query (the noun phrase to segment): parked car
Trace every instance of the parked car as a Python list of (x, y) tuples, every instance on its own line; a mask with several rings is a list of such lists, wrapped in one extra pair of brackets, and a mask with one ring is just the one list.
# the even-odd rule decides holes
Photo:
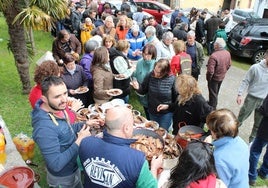
[[(171, 30), (170, 22), (171, 20), (172, 15), (174, 11), (172, 10), (173, 11), (167, 14), (165, 14), (162, 16), (162, 20), (161, 24), (163, 29), (166, 30)], [(191, 8), (186, 8), (188, 9), (181, 9), (178, 11), (182, 12), (185, 17), (188, 18)]]
[(261, 61), (264, 57), (264, 53), (268, 48), (268, 19), (261, 18), (259, 19), (248, 19), (241, 22), (236, 25), (230, 32), (228, 38), (227, 45), (230, 51), (233, 55), (236, 55), (242, 57), (251, 58), (253, 63), (257, 63)]
[(164, 4), (160, 3), (156, 1), (146, 0), (134, 0), (134, 1), (137, 5), (138, 6), (142, 7), (143, 11), (144, 11), (154, 16), (157, 22), (160, 23), (162, 22), (162, 16), (166, 14), (168, 14), (172, 12), (172, 9), (168, 6)]
[(246, 19), (250, 19), (254, 18), (252, 19), (261, 18), (251, 9), (235, 9), (232, 11), (233, 21), (237, 22), (237, 23)]
[[(121, 8), (122, 0), (109, 0), (109, 1), (107, 0), (107, 1), (111, 6), (112, 11), (114, 14), (115, 10), (120, 10)], [(130, 6), (130, 9), (132, 13), (137, 12), (137, 7), (135, 3), (127, 2)], [(144, 15), (148, 17), (152, 16), (152, 15), (144, 11), (143, 10)]]

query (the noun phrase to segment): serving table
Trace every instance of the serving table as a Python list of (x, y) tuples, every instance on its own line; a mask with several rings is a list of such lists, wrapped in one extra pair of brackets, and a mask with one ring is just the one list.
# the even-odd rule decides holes
[[(6, 158), (6, 162), (0, 170), (0, 173), (4, 172), (4, 171), (9, 169), (13, 167), (20, 166), (24, 166), (28, 167), (25, 162), (22, 158), (20, 154), (17, 150), (15, 145), (12, 140), (12, 138), (8, 129), (1, 115), (0, 118), (0, 125), (3, 129), (6, 140), (6, 152), (7, 156)], [(38, 183), (35, 183), (34, 186), (34, 188), (39, 188), (39, 187)]]

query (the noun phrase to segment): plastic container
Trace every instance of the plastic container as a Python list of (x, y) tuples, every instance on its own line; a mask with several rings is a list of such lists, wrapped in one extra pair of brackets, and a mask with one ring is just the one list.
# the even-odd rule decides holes
[(19, 134), (13, 138), (13, 141), (16, 146), (17, 149), (21, 155), (24, 161), (25, 160), (32, 159), (34, 156), (34, 149), (35, 143), (32, 138), (30, 138), (26, 135), (22, 133)]
[(5, 141), (5, 137), (3, 133), (0, 133), (0, 164), (5, 164), (6, 160), (6, 153), (5, 148), (6, 144)]

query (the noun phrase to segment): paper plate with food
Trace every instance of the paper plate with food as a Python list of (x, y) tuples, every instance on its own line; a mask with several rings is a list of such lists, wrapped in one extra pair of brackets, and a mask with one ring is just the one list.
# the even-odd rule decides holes
[(114, 88), (115, 89), (111, 89), (107, 91), (107, 94), (111, 96), (117, 96), (122, 94), (124, 92), (120, 89)]
[(90, 89), (85, 86), (81, 86), (75, 90), (76, 95), (77, 94), (81, 94), (85, 93), (89, 91), (89, 90)]
[(122, 80), (126, 79), (124, 75), (120, 74), (115, 74), (117, 75), (114, 75), (115, 80)]

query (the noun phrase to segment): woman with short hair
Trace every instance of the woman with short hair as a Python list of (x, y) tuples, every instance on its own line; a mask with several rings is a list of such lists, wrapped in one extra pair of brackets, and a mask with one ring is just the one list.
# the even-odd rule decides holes
[(68, 90), (68, 95), (75, 98), (80, 99), (83, 103), (85, 107), (88, 107), (89, 103), (88, 99), (89, 93), (89, 89), (87, 92), (83, 93), (77, 93), (76, 90), (77, 89), (82, 86), (86, 88), (88, 88), (88, 78), (85, 73), (83, 69), (80, 65), (75, 64), (75, 57), (72, 55), (70, 54), (63, 59), (64, 63), (63, 71), (61, 76)]
[[(149, 73), (153, 70), (155, 62), (156, 62), (157, 52), (155, 46), (151, 44), (146, 44), (148, 45), (145, 45), (142, 51), (142, 59), (139, 60), (136, 66), (136, 70), (134, 71), (132, 76), (136, 78), (139, 84), (141, 84), (148, 73)], [(148, 96), (147, 94), (145, 95), (138, 95), (138, 99), (142, 106), (143, 106), (145, 114), (147, 119), (150, 120), (148, 108)]]
[(207, 126), (211, 132), (212, 137), (213, 141), (212, 143), (215, 147), (214, 152), (215, 163), (217, 172), (220, 179), (222, 179), (228, 188), (248, 188), (249, 186), (248, 169), (249, 171), (249, 150), (247, 145), (238, 135), (238, 127), (239, 123), (236, 117), (233, 112), (227, 109), (219, 109), (209, 114), (206, 120)]
[(170, 126), (172, 122), (172, 113), (167, 110), (158, 111), (157, 108), (159, 104), (167, 104), (175, 102), (177, 95), (175, 88), (175, 76), (170, 74), (170, 65), (168, 59), (160, 59), (155, 63), (153, 71), (147, 74), (140, 86), (137, 81), (132, 81), (132, 85), (135, 90), (141, 95), (148, 94), (148, 107), (149, 115), (150, 119), (159, 123), (160, 127), (164, 128), (168, 131)]

